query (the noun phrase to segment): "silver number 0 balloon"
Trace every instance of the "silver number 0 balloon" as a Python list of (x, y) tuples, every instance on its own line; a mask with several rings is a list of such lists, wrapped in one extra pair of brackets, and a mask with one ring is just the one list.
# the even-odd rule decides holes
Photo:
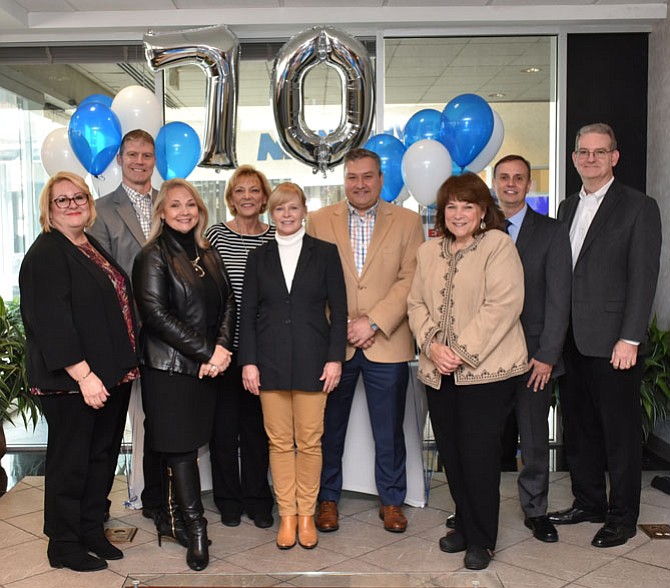
[[(276, 125), (282, 147), (289, 155), (313, 167), (315, 173), (320, 170), (325, 175), (327, 170), (341, 162), (347, 151), (363, 144), (370, 133), (374, 112), (374, 79), (371, 61), (366, 49), (360, 42), (343, 32), (330, 27), (313, 27), (293, 37), (281, 49), (275, 59), (272, 77), (272, 98)], [(306, 125), (304, 110), (304, 78), (311, 69), (322, 62), (336, 69), (342, 81), (342, 110), (339, 127), (324, 137), (318, 134)]]
[(153, 71), (159, 71), (174, 66), (192, 64), (201, 68), (206, 76), (205, 128), (204, 133), (203, 150), (199, 166), (229, 169), (237, 167), (235, 143), (238, 82), (238, 69), (240, 50), (239, 40), (225, 25), (158, 34), (146, 33), (143, 38), (146, 58)]

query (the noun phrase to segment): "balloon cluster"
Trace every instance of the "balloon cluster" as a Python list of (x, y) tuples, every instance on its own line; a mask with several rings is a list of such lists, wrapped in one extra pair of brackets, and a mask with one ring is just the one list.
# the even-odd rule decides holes
[(156, 167), (162, 179), (185, 178), (191, 173), (199, 161), (201, 148), (199, 137), (193, 128), (182, 122), (172, 122), (162, 126), (162, 105), (151, 91), (141, 86), (128, 86), (119, 91), (114, 98), (99, 94), (90, 95), (83, 100), (71, 117), (67, 128), (57, 128), (47, 135), (41, 147), (41, 161), (48, 174), (53, 175), (61, 170), (73, 172), (85, 177), (87, 173), (91, 174), (96, 191), (100, 195), (113, 190), (120, 183), (122, 174), (116, 158), (124, 134), (134, 129), (142, 129), (154, 137), (156, 145)]
[(404, 126), (403, 141), (388, 133), (375, 135), (366, 142), (365, 147), (379, 155), (384, 175), (384, 185), (381, 196), (389, 203), (400, 196), (405, 186), (418, 203), (427, 206), (434, 203), (439, 186), (453, 173), (462, 173), (466, 171), (478, 172), (484, 169), (501, 147), (504, 136), (504, 128), (502, 120), (483, 98), (474, 94), (462, 94), (449, 101), (441, 112), (434, 109), (423, 109), (413, 115)]

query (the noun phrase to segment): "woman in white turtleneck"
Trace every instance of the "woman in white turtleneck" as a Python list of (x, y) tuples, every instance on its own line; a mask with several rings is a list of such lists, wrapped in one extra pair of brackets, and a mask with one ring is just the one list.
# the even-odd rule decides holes
[(298, 541), (303, 548), (312, 549), (318, 541), (314, 518), (321, 468), (321, 440), (327, 395), (338, 385), (345, 353), (347, 324), (346, 290), (339, 256), (336, 246), (305, 234), (303, 223), (307, 213), (305, 194), (298, 185), (286, 181), (276, 187), (267, 202), (270, 215), (276, 227), (276, 239), (249, 253), (246, 267), (240, 316), (239, 362), (245, 389), (261, 398), (265, 428), (269, 438), (270, 468), (281, 521), (277, 542), (279, 549), (290, 549)]

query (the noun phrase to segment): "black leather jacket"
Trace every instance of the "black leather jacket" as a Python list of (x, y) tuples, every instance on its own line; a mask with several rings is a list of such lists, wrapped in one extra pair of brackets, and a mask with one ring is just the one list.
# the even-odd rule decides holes
[(201, 364), (209, 361), (217, 343), (231, 351), (236, 317), (236, 307), (230, 282), (220, 257), (213, 249), (200, 250), (201, 263), (206, 273), (214, 279), (220, 292), (219, 329), (216, 340), (207, 340), (207, 322), (203, 279), (197, 276), (184, 249), (166, 230), (155, 241), (148, 243), (136, 257), (133, 269), (133, 280), (134, 292), (142, 322), (141, 337), (141, 364), (161, 370), (197, 376)]

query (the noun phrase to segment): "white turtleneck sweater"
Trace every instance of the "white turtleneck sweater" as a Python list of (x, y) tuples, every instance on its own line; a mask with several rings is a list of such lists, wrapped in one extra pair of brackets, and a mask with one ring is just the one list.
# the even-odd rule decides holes
[(277, 233), (275, 236), (277, 242), (282, 270), (285, 278), (287, 289), (290, 293), (303, 241), (305, 233), (305, 228), (303, 227), (293, 234), (288, 236), (282, 236)]

